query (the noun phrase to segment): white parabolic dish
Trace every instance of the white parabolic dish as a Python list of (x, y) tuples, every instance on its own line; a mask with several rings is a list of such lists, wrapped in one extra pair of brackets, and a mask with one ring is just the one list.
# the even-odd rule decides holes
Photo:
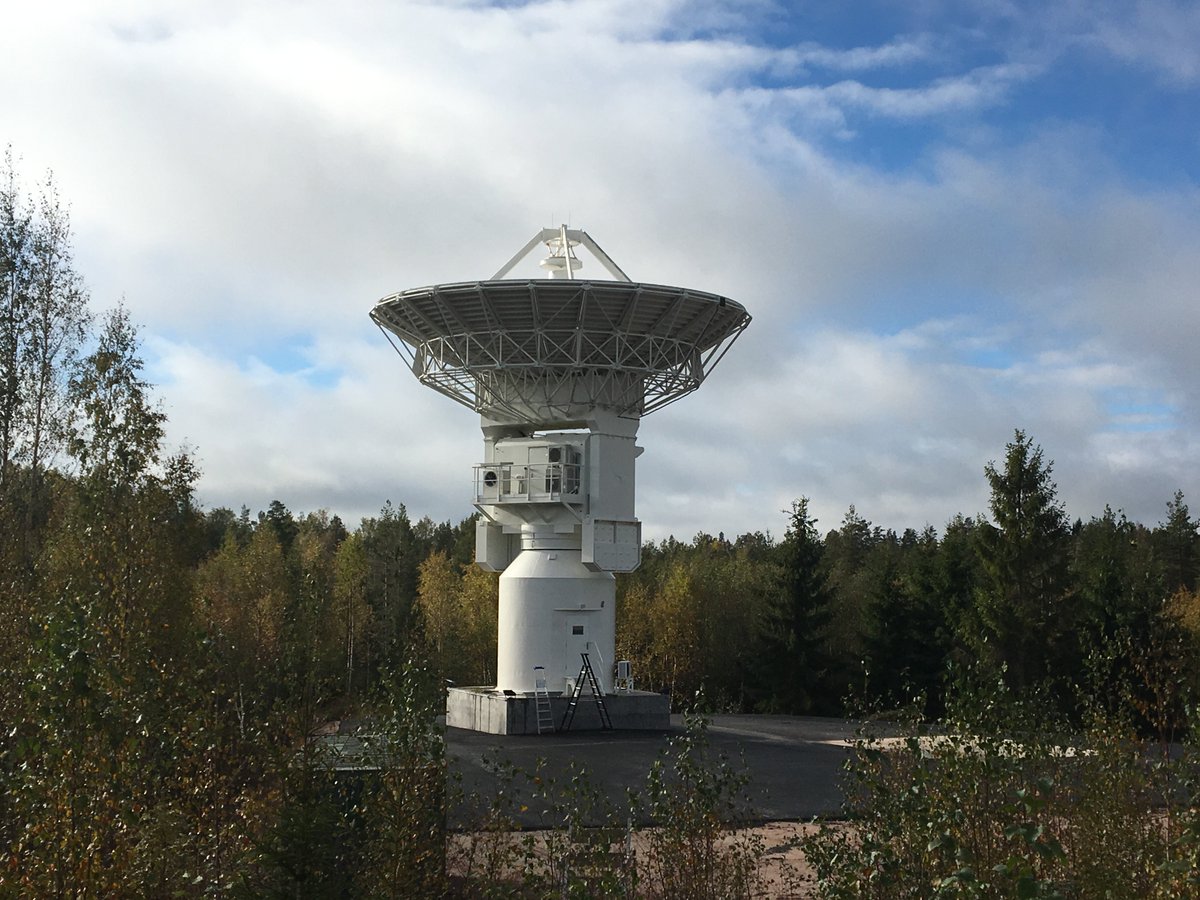
[(641, 417), (694, 391), (751, 319), (741, 303), (714, 294), (677, 287), (617, 281), (516, 279), (444, 284), (401, 291), (380, 301), (370, 313), (424, 384), (495, 420), (548, 424), (567, 424), (581, 420), (588, 409), (603, 407), (623, 416)]

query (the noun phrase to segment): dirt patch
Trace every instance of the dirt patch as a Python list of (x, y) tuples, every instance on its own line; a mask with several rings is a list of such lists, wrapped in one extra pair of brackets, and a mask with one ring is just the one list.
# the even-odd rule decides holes
[[(549, 864), (547, 846), (556, 840), (552, 832), (524, 831), (496, 833), (474, 832), (458, 833), (451, 836), (448, 857), (451, 874), (457, 878), (520, 880), (523, 866), (531, 864), (544, 873)], [(819, 827), (810, 823), (771, 822), (730, 835), (730, 840), (749, 839), (759, 843), (762, 849), (758, 873), (761, 887), (756, 896), (766, 898), (814, 898), (812, 872), (800, 847), (801, 841)], [(614, 844), (611, 856), (612, 865), (617, 869), (624, 864), (630, 851), (636, 857), (645, 851), (646, 837), (643, 832), (635, 832), (629, 845)]]
[(765, 849), (760, 864), (760, 873), (765, 889), (764, 898), (800, 898), (813, 897), (813, 874), (799, 846), (803, 838), (813, 833), (818, 827), (810, 823), (774, 822), (765, 824), (751, 831), (761, 838)]

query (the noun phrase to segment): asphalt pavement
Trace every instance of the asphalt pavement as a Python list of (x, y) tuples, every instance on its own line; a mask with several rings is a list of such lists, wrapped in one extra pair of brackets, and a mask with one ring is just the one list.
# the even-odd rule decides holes
[[(642, 793), (654, 761), (667, 751), (670, 737), (684, 734), (683, 717), (673, 716), (670, 731), (583, 731), (540, 735), (497, 736), (447, 727), (447, 750), (451, 768), (462, 791), (454, 818), (459, 825), (468, 825), (502, 791), (524, 827), (552, 826), (559, 823), (544, 820), (545, 804), (532, 800), (533, 787), (525, 775), (497, 775), (497, 769), (532, 774), (539, 770), (543, 781), (554, 779), (561, 785), (582, 769), (587, 771), (587, 779), (621, 809), (628, 809), (627, 792)], [(805, 819), (839, 815), (842, 802), (842, 767), (858, 724), (847, 720), (807, 717), (747, 715), (716, 715), (709, 720), (708, 739), (710, 758), (715, 763), (722, 754), (748, 775), (749, 818), (760, 821)]]

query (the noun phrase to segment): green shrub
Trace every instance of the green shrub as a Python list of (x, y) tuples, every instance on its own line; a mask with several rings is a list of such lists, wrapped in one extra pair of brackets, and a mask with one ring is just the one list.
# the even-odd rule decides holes
[(750, 778), (743, 767), (734, 765), (724, 754), (713, 757), (707, 735), (708, 719), (693, 713), (685, 717), (685, 733), (672, 737), (647, 777), (645, 810), (656, 826), (644, 832), (645, 853), (639, 867), (640, 881), (647, 897), (699, 900), (756, 896), (759, 890), (759, 864), (764, 852), (763, 841), (746, 829), (751, 822), (750, 803), (744, 792)]
[(899, 742), (862, 735), (849, 759), (846, 810), (851, 828), (824, 825), (803, 844), (816, 876), (815, 893), (830, 898), (1026, 897), (1123, 898), (1196, 896), (1198, 886), (1194, 762), (1189, 755), (1171, 757), (1137, 739), (1130, 728), (1099, 721), (1084, 733), (1067, 738), (1052, 723), (1038, 722), (1027, 704), (1019, 704), (998, 684), (960, 703), (937, 730), (917, 729)]

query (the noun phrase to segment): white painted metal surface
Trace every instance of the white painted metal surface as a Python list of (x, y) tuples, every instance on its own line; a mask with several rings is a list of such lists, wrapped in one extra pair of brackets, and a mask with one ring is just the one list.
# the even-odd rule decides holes
[(562, 691), (565, 679), (578, 676), (582, 651), (607, 661), (607, 665), (596, 664), (596, 673), (606, 693), (612, 690), (615, 631), (615, 578), (610, 572), (591, 572), (581, 564), (579, 549), (523, 551), (501, 575), (500, 584), (497, 673), (498, 685), (520, 693), (533, 692), (535, 685), (531, 659), (544, 666), (550, 691)]

